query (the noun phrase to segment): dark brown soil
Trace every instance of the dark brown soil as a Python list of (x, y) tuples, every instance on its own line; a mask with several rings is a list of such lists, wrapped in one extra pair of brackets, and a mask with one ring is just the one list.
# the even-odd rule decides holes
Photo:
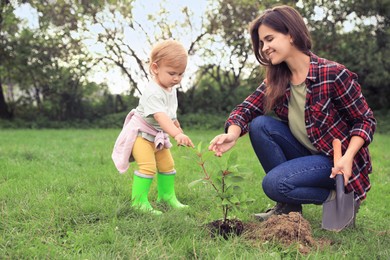
[(244, 230), (244, 225), (242, 221), (237, 219), (227, 219), (227, 221), (223, 223), (223, 220), (216, 220), (212, 222), (211, 222), (206, 226), (208, 227), (210, 231), (211, 237), (215, 237), (218, 235), (222, 236), (224, 239), (228, 239), (229, 237), (233, 235), (237, 235), (238, 236), (242, 234)]

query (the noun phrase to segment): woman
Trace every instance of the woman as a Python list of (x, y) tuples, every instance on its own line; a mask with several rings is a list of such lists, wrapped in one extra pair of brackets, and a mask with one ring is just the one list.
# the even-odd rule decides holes
[[(251, 143), (258, 158), (266, 173), (262, 184), (265, 194), (276, 202), (276, 206), (265, 213), (254, 214), (260, 220), (265, 220), (274, 215), (296, 212), (302, 213), (302, 204), (321, 204), (335, 198), (335, 174), (343, 173), (347, 192), (354, 192), (356, 206), (358, 207), (370, 189), (369, 174), (372, 170), (368, 146), (372, 141), (376, 123), (373, 113), (362, 94), (356, 75), (341, 64), (321, 58), (310, 51), (312, 46), (309, 32), (301, 16), (294, 8), (287, 6), (279, 6), (267, 10), (250, 24), (250, 32), (254, 52), (258, 62), (266, 68), (266, 78), (257, 89), (232, 111), (225, 124), (225, 134), (217, 135), (211, 142), (209, 147), (218, 157), (233, 147), (239, 137), (249, 132)], [(344, 155), (334, 166), (332, 160), (332, 141), (337, 138), (341, 140)], [(277, 115), (278, 119), (265, 115), (272, 110)]]

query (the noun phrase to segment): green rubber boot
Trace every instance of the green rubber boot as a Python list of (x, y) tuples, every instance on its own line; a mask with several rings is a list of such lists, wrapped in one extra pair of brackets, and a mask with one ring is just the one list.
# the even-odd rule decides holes
[(144, 212), (149, 212), (157, 215), (161, 215), (162, 213), (163, 212), (153, 209), (148, 199), (148, 195), (153, 178), (145, 178), (135, 175), (134, 176), (133, 180), (132, 193), (132, 207), (136, 208)]
[(164, 202), (166, 203), (173, 208), (177, 209), (180, 208), (187, 208), (188, 206), (181, 203), (180, 203), (176, 197), (174, 187), (175, 177), (176, 173), (172, 173), (166, 174), (158, 173), (157, 175), (157, 179), (158, 195), (157, 202)]

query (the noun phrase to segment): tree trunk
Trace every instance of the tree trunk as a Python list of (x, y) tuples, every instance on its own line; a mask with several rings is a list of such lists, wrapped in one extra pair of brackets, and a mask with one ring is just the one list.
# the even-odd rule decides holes
[(3, 91), (2, 82), (0, 77), (0, 118), (5, 119), (12, 119), (13, 116), (11, 112), (8, 107), (7, 103), (6, 103)]

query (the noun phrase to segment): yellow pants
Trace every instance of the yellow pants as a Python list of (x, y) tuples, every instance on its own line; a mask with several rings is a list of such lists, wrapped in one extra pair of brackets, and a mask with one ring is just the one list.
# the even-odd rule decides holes
[(154, 142), (151, 142), (139, 136), (138, 136), (134, 144), (132, 152), (133, 157), (137, 163), (139, 169), (138, 172), (142, 174), (148, 175), (152, 175), (152, 176), (156, 174), (157, 170), (162, 173), (169, 173), (174, 171), (174, 162), (173, 158), (169, 149), (163, 149), (158, 151), (155, 147)]

